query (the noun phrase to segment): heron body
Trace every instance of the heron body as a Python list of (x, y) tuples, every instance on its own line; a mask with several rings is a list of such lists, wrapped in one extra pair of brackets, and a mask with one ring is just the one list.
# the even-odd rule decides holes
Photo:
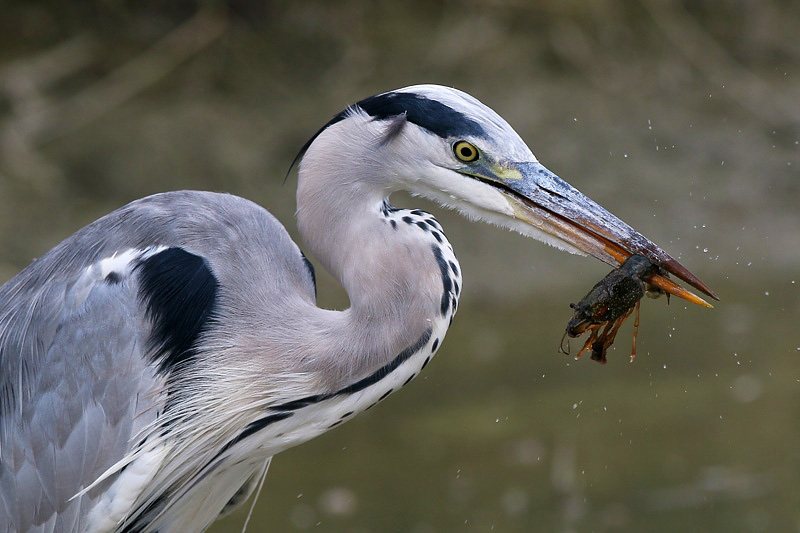
[(578, 253), (588, 253), (615, 265), (632, 252), (641, 253), (703, 290), (703, 285), (652, 243), (544, 169), (506, 122), (474, 98), (453, 89), (430, 85), (410, 87), (366, 99), (333, 118), (301, 151), (297, 198), (297, 223), (308, 251), (347, 291), (351, 307), (340, 311), (317, 308), (313, 267), (277, 220), (257, 204), (228, 194), (186, 191), (163, 193), (135, 201), (80, 230), (0, 287), (0, 531), (200, 531), (251, 494), (273, 455), (333, 428), (403, 387), (420, 372), (437, 350), (456, 311), (462, 284), (460, 266), (438, 222), (428, 212), (393, 208), (387, 199), (393, 191), (405, 190)]

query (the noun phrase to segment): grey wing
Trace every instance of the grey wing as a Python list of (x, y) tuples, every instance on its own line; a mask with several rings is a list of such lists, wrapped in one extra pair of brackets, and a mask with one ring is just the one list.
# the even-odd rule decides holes
[(163, 402), (158, 393), (161, 387), (154, 368), (146, 362), (143, 338), (146, 328), (139, 309), (134, 280), (121, 278), (118, 273), (107, 278), (97, 265), (78, 270), (72, 280), (30, 286), (30, 291), (4, 289), (0, 299), (5, 307), (0, 325), (2, 356), (2, 411), (0, 447), (0, 531), (76, 531), (84, 529), (87, 514), (114, 478), (108, 480), (81, 496), (75, 496), (128, 453), (139, 430), (154, 419)]
[[(293, 287), (297, 297), (312, 305), (315, 299), (313, 271), (285, 230), (268, 212), (250, 202), (229, 195), (188, 191), (158, 194), (132, 203), (81, 229), (0, 288), (0, 531), (76, 531), (86, 529), (87, 520), (130, 511), (118, 507), (134, 500), (140, 487), (120, 486), (125, 471), (94, 484), (100, 475), (139, 446), (139, 434), (168, 408), (168, 381), (173, 369), (185, 367), (194, 358), (193, 346), (208, 324), (218, 293), (231, 302), (231, 290), (241, 280), (269, 278), (272, 284), (256, 285), (261, 289)], [(247, 300), (250, 291), (244, 289), (238, 301)], [(135, 491), (119, 498), (122, 488)], [(249, 482), (241, 489), (246, 493), (254, 486)]]

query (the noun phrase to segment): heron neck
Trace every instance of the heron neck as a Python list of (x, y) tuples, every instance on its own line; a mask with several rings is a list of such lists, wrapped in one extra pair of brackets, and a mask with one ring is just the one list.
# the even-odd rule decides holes
[[(416, 342), (432, 325), (448, 319), (442, 311), (443, 276), (433, 245), (437, 244), (430, 232), (413, 223), (402, 222), (404, 211), (393, 210), (386, 202), (383, 195), (352, 183), (346, 193), (339, 187), (334, 192), (316, 187), (314, 182), (304, 182), (301, 177), (297, 198), (297, 218), (300, 232), (313, 257), (339, 281), (349, 296), (351, 307), (342, 312), (343, 324), (334, 334), (342, 340), (343, 349), (361, 359), (355, 366), (365, 370), (384, 364), (402, 350)], [(450, 248), (442, 234), (438, 233), (444, 247)]]

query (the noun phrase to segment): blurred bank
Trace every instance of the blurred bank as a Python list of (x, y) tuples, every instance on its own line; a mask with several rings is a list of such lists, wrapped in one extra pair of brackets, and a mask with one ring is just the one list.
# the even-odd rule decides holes
[[(268, 207), (294, 234), (294, 176), (282, 181), (297, 150), (331, 115), (366, 95), (415, 83), (451, 84), (474, 95), (506, 117), (548, 167), (672, 253), (720, 294), (723, 300), (711, 311), (662, 300), (643, 303), (637, 361), (627, 363), (630, 324), (623, 328), (605, 366), (560, 355), (556, 350), (570, 312), (567, 304), (578, 299), (609, 269), (595, 260), (571, 256), (494, 228), (470, 223), (423, 201), (400, 196), (392, 201), (436, 212), (462, 263), (465, 287), (458, 314), (442, 350), (420, 379), (358, 419), (274, 459), (250, 531), (769, 531), (800, 531), (800, 103), (800, 5), (796, 2), (557, 1), (393, 2), (118, 1), (66, 2), (6, 1), (0, 19), (0, 280), (4, 281), (82, 225), (135, 198), (163, 190), (190, 188), (229, 191)], [(346, 307), (346, 297), (327, 275), (320, 275), (320, 304)], [(240, 531), (247, 509), (216, 525), (215, 531)]]

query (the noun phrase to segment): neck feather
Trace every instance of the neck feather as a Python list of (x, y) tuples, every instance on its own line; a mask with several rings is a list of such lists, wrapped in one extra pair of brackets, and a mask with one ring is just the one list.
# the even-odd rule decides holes
[(382, 190), (368, 187), (368, 183), (332, 179), (329, 173), (323, 183), (306, 175), (302, 166), (297, 197), (297, 218), (300, 232), (312, 256), (340, 282), (349, 296), (351, 307), (337, 315), (339, 327), (326, 335), (326, 341), (338, 354), (330, 357), (348, 362), (339, 374), (345, 381), (380, 367), (418, 340), (426, 331), (444, 321), (448, 325), (456, 306), (456, 293), (460, 284), (460, 272), (450, 246), (433, 216), (420, 211), (396, 210), (389, 205)]

